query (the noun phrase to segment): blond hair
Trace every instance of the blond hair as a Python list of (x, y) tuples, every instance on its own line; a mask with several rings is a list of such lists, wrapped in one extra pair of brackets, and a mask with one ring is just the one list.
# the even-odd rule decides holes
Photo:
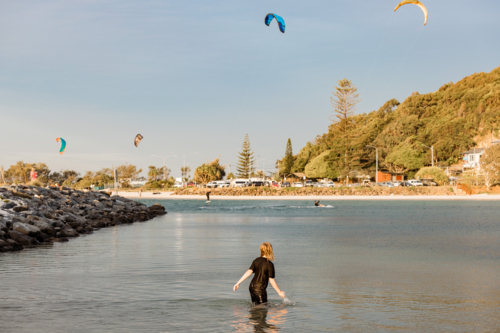
[(271, 261), (275, 261), (275, 257), (273, 252), (273, 248), (271, 244), (267, 242), (265, 242), (260, 245), (261, 258), (262, 257), (266, 257), (268, 261), (271, 260)]

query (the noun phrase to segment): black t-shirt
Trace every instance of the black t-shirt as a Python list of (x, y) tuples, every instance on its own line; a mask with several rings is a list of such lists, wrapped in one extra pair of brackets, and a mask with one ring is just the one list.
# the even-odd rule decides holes
[(263, 257), (258, 257), (260, 258), (255, 259), (249, 269), (254, 272), (254, 276), (250, 284), (250, 289), (257, 290), (265, 290), (268, 285), (269, 278), (275, 278), (274, 264), (270, 261)]

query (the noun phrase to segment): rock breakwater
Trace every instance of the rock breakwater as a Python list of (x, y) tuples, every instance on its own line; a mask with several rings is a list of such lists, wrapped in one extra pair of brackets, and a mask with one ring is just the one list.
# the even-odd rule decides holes
[(166, 214), (165, 208), (158, 204), (148, 207), (140, 202), (117, 196), (111, 196), (106, 193), (93, 191), (89, 192), (79, 191), (64, 187), (60, 189), (18, 185), (0, 187), (0, 252), (21, 250), (25, 247), (35, 246), (42, 243), (68, 241), (69, 238), (77, 237), (81, 234), (88, 234), (101, 228), (122, 224), (147, 221), (157, 216)]

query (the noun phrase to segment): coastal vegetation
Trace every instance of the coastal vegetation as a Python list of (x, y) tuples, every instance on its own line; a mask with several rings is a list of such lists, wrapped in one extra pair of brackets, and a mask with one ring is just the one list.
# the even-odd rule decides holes
[(481, 167), (480, 174), (484, 177), (485, 183), (487, 190), (490, 190), (492, 185), (500, 182), (500, 145), (493, 145), (486, 149), (484, 155), (481, 160)]
[[(326, 133), (318, 136), (313, 142), (307, 143), (294, 158), (290, 173), (303, 172), (309, 177), (320, 178), (337, 178), (360, 172), (374, 176), (375, 166), (375, 149), (366, 146), (370, 145), (378, 148), (380, 165), (390, 171), (397, 172), (405, 172), (412, 177), (423, 166), (432, 164), (430, 146), (434, 149), (434, 165), (439, 166), (448, 166), (458, 163), (461, 157), (460, 153), (482, 142), (490, 142), (492, 137), (498, 137), (500, 118), (500, 67), (488, 73), (477, 73), (463, 79), (456, 83), (447, 83), (436, 91), (428, 94), (413, 93), (401, 103), (395, 99), (391, 99), (378, 109), (367, 114), (355, 114), (348, 112), (354, 108), (358, 98), (354, 85), (348, 79), (340, 80), (332, 97), (334, 115)], [(286, 175), (288, 171), (284, 158), (279, 161), (281, 174)]]
[(246, 134), (243, 142), (242, 149), (238, 154), (237, 168), (238, 178), (249, 178), (255, 170), (254, 166), (255, 162), (254, 154), (250, 147), (250, 143), (248, 134)]
[(210, 162), (204, 163), (195, 169), (193, 179), (195, 182), (205, 184), (211, 181), (215, 181), (220, 180), (225, 176), (225, 166), (221, 166), (219, 162), (219, 157)]
[(424, 167), (417, 172), (415, 176), (419, 179), (431, 179), (439, 185), (441, 186), (446, 184), (448, 181), (448, 177), (445, 173), (443, 169), (436, 167)]

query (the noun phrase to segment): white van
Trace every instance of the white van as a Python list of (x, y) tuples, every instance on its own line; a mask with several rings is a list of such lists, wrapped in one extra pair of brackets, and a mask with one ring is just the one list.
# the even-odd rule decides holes
[(224, 187), (230, 187), (230, 181), (228, 180), (225, 180), (221, 181), (216, 181), (217, 187), (221, 188)]
[(234, 187), (246, 187), (251, 185), (251, 182), (247, 179), (233, 179), (231, 182), (231, 186)]
[(414, 180), (409, 180), (409, 184), (410, 183), (414, 186), (423, 186), (423, 183), (419, 180), (412, 179)]

